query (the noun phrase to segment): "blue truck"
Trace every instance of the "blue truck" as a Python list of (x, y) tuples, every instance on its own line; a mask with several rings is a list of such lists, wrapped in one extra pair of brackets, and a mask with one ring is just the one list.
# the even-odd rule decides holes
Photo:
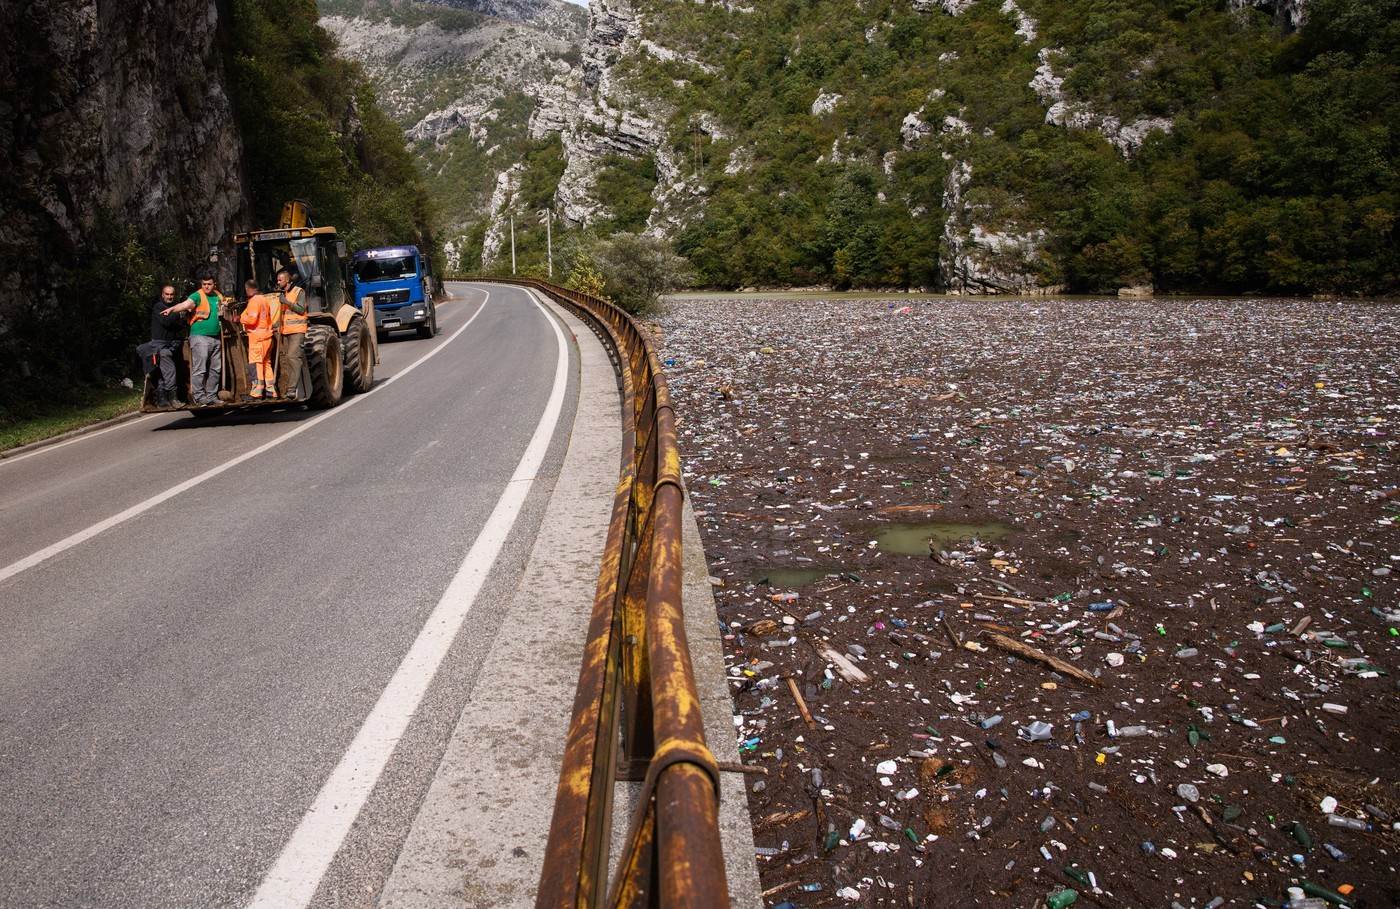
[(375, 328), (380, 339), (397, 330), (416, 330), (421, 338), (431, 338), (438, 332), (434, 300), (435, 282), (428, 257), (422, 255), (415, 245), (360, 249), (351, 256), (350, 270), (354, 293), (354, 305), (364, 311), (364, 299), (372, 297), (375, 316)]

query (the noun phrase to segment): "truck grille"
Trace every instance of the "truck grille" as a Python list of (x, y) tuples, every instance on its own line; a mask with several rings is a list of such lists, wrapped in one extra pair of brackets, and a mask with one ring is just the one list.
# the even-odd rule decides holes
[(373, 295), (376, 306), (393, 305), (402, 304), (408, 302), (410, 294), (407, 289), (396, 290), (377, 293)]

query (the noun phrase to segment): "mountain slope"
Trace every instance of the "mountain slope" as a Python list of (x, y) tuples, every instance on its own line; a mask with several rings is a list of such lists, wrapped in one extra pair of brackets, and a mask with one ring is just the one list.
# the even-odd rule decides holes
[[(1397, 286), (1394, 220), (1400, 206), (1394, 124), (1400, 121), (1400, 2), (1390, 0), (1125, 0), (783, 0), (757, 5), (649, 0), (593, 0), (578, 48), (519, 75), (517, 116), (530, 111), (525, 135), (512, 119), (512, 155), (477, 158), (476, 195), (454, 214), (463, 224), (475, 221), (487, 262), (499, 248), (501, 213), (530, 211), (546, 201), (575, 230), (643, 229), (673, 238), (706, 283), (721, 285), (933, 286), (968, 292), (1103, 290), (1147, 282), (1166, 289), (1377, 292)], [(448, 92), (469, 100), (486, 84), (511, 82), (476, 70)], [(503, 138), (482, 134), (476, 146)]]
[(374, 81), (382, 104), (404, 131), (411, 150), (425, 168), (429, 188), (445, 230), (449, 269), (462, 267), (462, 252), (479, 264), (488, 207), (499, 176), (520, 161), (547, 152), (548, 143), (530, 142), (527, 127), (537, 94), (559, 73), (569, 72), (577, 63), (586, 17), (583, 9), (557, 0), (490, 0), (473, 4), (387, 3), (375, 0), (321, 0), (322, 26), (335, 36), (343, 53), (361, 63)]

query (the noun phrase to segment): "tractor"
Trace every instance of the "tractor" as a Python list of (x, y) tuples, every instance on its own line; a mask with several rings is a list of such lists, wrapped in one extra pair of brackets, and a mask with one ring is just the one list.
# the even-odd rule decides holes
[[(366, 303), (364, 312), (356, 307), (349, 289), (347, 252), (334, 227), (315, 227), (306, 203), (296, 200), (284, 204), (278, 228), (233, 235), (236, 279), (220, 313), (220, 333), (222, 341), (222, 377), (218, 404), (197, 406), (179, 402), (172, 408), (158, 408), (155, 403), (155, 376), (147, 376), (142, 408), (144, 413), (172, 409), (208, 414), (235, 409), (276, 407), (299, 403), (317, 409), (336, 406), (346, 394), (368, 392), (374, 383), (374, 366), (379, 362), (372, 301)], [(247, 336), (237, 317), (248, 303), (243, 288), (247, 279), (254, 279), (261, 293), (276, 293), (276, 273), (284, 267), (290, 270), (295, 284), (303, 289), (308, 303), (308, 326), (305, 335), (277, 336), (273, 349), (290, 339), (304, 344), (303, 366), (295, 397), (270, 400), (249, 398), (252, 379), (247, 359)], [(189, 346), (187, 340), (177, 358), (177, 397), (189, 402)]]

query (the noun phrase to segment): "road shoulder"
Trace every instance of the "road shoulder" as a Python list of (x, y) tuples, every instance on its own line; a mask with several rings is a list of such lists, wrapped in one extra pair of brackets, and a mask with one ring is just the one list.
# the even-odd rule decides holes
[[(569, 447), (534, 546), (501, 628), (384, 888), (378, 905), (398, 909), (452, 906), (530, 907), (534, 903), (618, 471), (620, 401), (613, 363), (594, 333), (573, 317), (552, 306), (573, 333), (580, 353), (579, 399)], [(709, 745), (719, 761), (738, 761), (717, 616), (696, 520), (687, 503), (683, 524), (685, 616)], [(743, 775), (723, 774), (720, 818), (732, 906), (755, 907), (762, 905)], [(625, 784), (619, 784), (614, 817), (614, 834), (626, 828), (630, 814)]]
[(580, 357), (579, 399), (569, 447), (534, 546), (495, 643), (482, 666), (473, 694), (458, 723), (379, 900), (386, 907), (533, 906), (571, 709), (612, 502), (619, 459), (618, 397), (611, 364), (601, 345), (578, 321), (567, 315), (563, 321), (577, 339)]

